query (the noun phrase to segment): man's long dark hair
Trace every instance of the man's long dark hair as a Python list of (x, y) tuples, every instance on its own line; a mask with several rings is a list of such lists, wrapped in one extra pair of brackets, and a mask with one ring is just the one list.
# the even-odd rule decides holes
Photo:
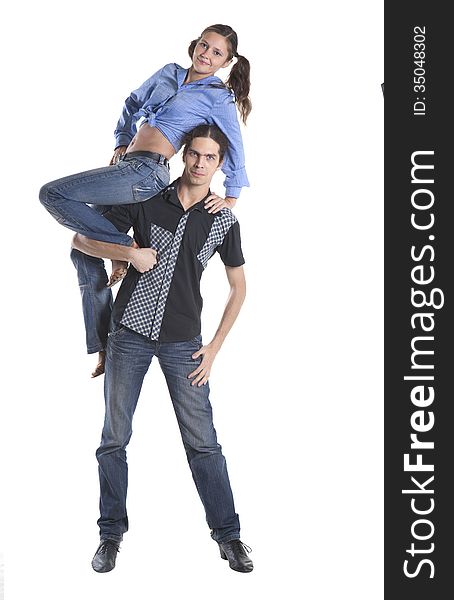
[(222, 161), (228, 146), (228, 139), (224, 133), (215, 125), (199, 125), (189, 132), (185, 134), (183, 142), (184, 143), (183, 152), (183, 157), (184, 157), (193, 139), (198, 138), (212, 138), (219, 146), (219, 160)]

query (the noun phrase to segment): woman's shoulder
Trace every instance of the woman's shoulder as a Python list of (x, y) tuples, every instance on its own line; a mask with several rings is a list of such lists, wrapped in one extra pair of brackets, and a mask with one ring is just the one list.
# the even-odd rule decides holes
[(185, 69), (176, 63), (167, 63), (156, 72), (156, 74), (165, 75), (171, 75), (176, 76), (177, 73), (181, 71), (186, 71), (186, 69)]
[(219, 88), (219, 92), (215, 95), (217, 96), (216, 106), (220, 108), (222, 107), (222, 110), (227, 109), (230, 105), (235, 106), (235, 96), (232, 90), (226, 86)]
[(233, 90), (226, 85), (222, 80), (215, 76), (211, 78), (209, 86), (217, 91), (216, 95), (218, 99), (218, 102), (223, 103), (235, 102), (235, 96)]
[(175, 63), (168, 63), (159, 69), (160, 72), (167, 72), (174, 71), (178, 68), (181, 68)]

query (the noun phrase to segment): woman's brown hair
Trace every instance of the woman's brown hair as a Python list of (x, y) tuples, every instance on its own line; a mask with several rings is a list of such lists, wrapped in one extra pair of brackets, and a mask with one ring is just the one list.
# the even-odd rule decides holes
[(230, 46), (228, 60), (235, 58), (237, 59), (231, 70), (225, 85), (234, 92), (236, 102), (244, 124), (253, 107), (249, 97), (250, 85), (250, 62), (243, 56), (239, 55), (237, 51), (238, 39), (236, 32), (229, 25), (215, 24), (206, 28), (198, 39), (192, 41), (188, 49), (189, 56), (192, 59), (196, 45), (206, 32), (214, 32), (222, 36), (228, 40)]

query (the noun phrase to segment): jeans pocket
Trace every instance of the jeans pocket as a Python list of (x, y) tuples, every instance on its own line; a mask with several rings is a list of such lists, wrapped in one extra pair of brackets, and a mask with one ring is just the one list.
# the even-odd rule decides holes
[(156, 174), (156, 185), (159, 186), (159, 190), (163, 189), (169, 185), (170, 179), (170, 173), (168, 167), (159, 164), (155, 172)]
[(142, 202), (150, 198), (158, 193), (168, 185), (169, 179), (169, 175), (162, 172), (162, 166), (157, 164), (156, 163), (156, 168), (148, 172), (148, 175), (138, 182), (133, 185), (132, 188), (133, 197), (135, 202)]
[(140, 174), (149, 172), (150, 168), (147, 163), (145, 163), (141, 160), (134, 157), (127, 157), (120, 162), (119, 165), (123, 165), (128, 167), (134, 171)]
[(116, 329), (114, 329), (108, 333), (108, 337), (111, 338), (125, 332), (127, 329), (124, 325), (120, 324), (119, 325), (114, 328)]

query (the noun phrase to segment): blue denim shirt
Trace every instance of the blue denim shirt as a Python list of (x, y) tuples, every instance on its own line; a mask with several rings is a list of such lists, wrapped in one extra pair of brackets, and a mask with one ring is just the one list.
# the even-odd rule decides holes
[(222, 170), (226, 176), (224, 183), (227, 197), (238, 197), (242, 187), (249, 185), (245, 167), (244, 151), (233, 92), (226, 88), (218, 77), (212, 76), (186, 84), (184, 82), (188, 70), (171, 62), (155, 73), (127, 98), (115, 131), (116, 147), (129, 144), (137, 131), (136, 124), (141, 117), (151, 126), (160, 130), (177, 152), (182, 146), (184, 134), (201, 124), (216, 124), (229, 139), (229, 147), (224, 159)]

